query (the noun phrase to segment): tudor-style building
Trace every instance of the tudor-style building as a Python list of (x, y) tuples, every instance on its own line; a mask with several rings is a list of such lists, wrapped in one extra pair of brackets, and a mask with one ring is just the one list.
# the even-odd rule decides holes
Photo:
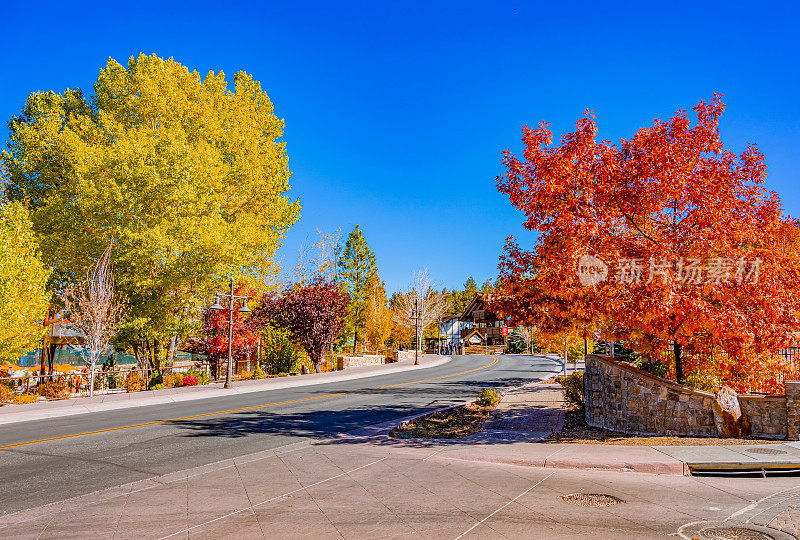
[(461, 332), (466, 352), (470, 346), (479, 346), (488, 347), (495, 352), (502, 352), (506, 345), (506, 338), (503, 334), (503, 328), (506, 323), (496, 314), (486, 308), (484, 296), (478, 293), (473, 299), (459, 318), (463, 323), (470, 323)]
[(486, 309), (483, 295), (477, 294), (461, 315), (452, 315), (443, 319), (440, 324), (440, 334), (444, 339), (444, 344), (466, 353), (483, 353), (487, 352), (497, 353), (502, 352), (506, 345), (506, 338), (502, 335), (505, 322), (494, 313)]

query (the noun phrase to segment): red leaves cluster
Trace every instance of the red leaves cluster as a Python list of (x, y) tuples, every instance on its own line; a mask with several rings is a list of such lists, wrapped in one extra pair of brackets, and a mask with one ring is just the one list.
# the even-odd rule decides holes
[[(228, 302), (226, 298), (221, 298), (221, 303), (227, 309), (221, 310), (206, 309), (203, 314), (203, 333), (199, 347), (199, 351), (206, 355), (213, 370), (216, 374), (216, 366), (227, 361), (228, 349), (229, 319)], [(240, 314), (238, 310), (240, 301), (237, 300), (233, 315), (233, 333), (232, 354), (234, 361), (241, 361), (255, 357), (257, 346), (259, 321), (251, 316)], [(248, 301), (252, 304), (255, 294), (255, 290), (249, 289), (242, 285), (238, 285), (235, 289), (235, 295), (248, 297)]]
[(344, 325), (349, 296), (340, 290), (336, 284), (325, 276), (318, 276), (308, 282), (289, 285), (280, 294), (268, 293), (262, 299), (261, 305), (256, 311), (255, 315), (259, 321), (288, 329), (294, 338), (305, 349), (314, 365), (318, 366), (327, 350), (331, 348)]
[[(698, 121), (693, 125), (683, 110), (667, 122), (658, 120), (617, 145), (596, 140), (597, 125), (588, 112), (558, 145), (552, 146), (552, 134), (544, 122), (536, 129), (523, 128), (524, 158), (504, 153), (505, 175), (498, 178), (498, 187), (526, 216), (525, 227), (541, 234), (533, 251), (521, 250), (510, 237), (500, 264), (501, 274), (492, 308), (514, 317), (517, 322), (552, 330), (580, 324), (601, 327), (606, 338), (626, 339), (642, 352), (664, 351), (673, 340), (690, 349), (699, 342), (721, 353), (726, 378), (743, 381), (758, 371), (758, 360), (791, 343), (798, 322), (797, 295), (800, 289), (800, 232), (796, 223), (783, 215), (778, 197), (763, 187), (766, 170), (763, 155), (751, 144), (738, 156), (724, 149), (719, 137), (718, 121), (725, 107), (717, 94), (710, 103), (700, 102), (694, 109)], [(592, 287), (581, 286), (576, 275), (577, 260), (587, 253), (609, 263), (625, 259), (657, 262), (668, 267), (665, 278), (629, 283), (618, 283), (614, 275)], [(692, 259), (762, 260), (758, 282), (685, 283), (678, 279), (681, 262)], [(753, 388), (770, 384), (754, 383)]]

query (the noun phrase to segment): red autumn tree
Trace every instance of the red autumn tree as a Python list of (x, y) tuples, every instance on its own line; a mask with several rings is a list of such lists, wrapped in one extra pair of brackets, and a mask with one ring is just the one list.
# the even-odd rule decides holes
[[(218, 369), (221, 363), (227, 362), (228, 354), (228, 338), (229, 318), (228, 303), (224, 298), (220, 300), (226, 309), (222, 310), (206, 309), (203, 313), (203, 333), (197, 348), (199, 352), (206, 355), (214, 378), (218, 377)], [(240, 313), (234, 308), (233, 319), (233, 332), (232, 355), (234, 362), (242, 361), (255, 356), (257, 350), (258, 334), (258, 320)], [(234, 294), (238, 296), (248, 296), (248, 300), (253, 301), (256, 291), (241, 284), (236, 286)]]
[[(498, 309), (514, 309), (514, 303), (535, 303), (544, 298), (548, 304), (569, 304), (578, 298), (587, 318), (603, 323), (604, 336), (627, 340), (647, 355), (672, 348), (677, 379), (682, 379), (684, 352), (710, 348), (717, 352), (725, 375), (743, 389), (758, 360), (791, 342), (797, 324), (798, 258), (796, 224), (783, 215), (777, 195), (766, 191), (763, 184), (766, 173), (763, 155), (751, 144), (738, 156), (724, 149), (719, 137), (718, 122), (725, 107), (717, 94), (710, 103), (700, 102), (694, 109), (698, 120), (693, 126), (684, 110), (665, 122), (659, 120), (616, 145), (596, 140), (597, 125), (589, 112), (577, 122), (576, 130), (552, 146), (552, 134), (545, 122), (536, 129), (523, 128), (524, 156), (521, 160), (507, 150), (503, 158), (507, 171), (498, 180), (498, 190), (509, 195), (511, 203), (526, 214), (525, 228), (540, 232), (536, 247), (530, 252), (519, 249), (510, 238), (502, 264), (498, 295), (505, 300)], [(578, 261), (589, 255), (609, 273), (595, 285), (582, 285), (577, 275)], [(779, 377), (760, 386), (775, 386)]]
[(287, 329), (308, 354), (317, 372), (320, 372), (319, 364), (323, 360), (325, 352), (331, 348), (344, 325), (349, 297), (346, 293), (341, 292), (336, 284), (326, 276), (318, 275), (309, 281), (288, 285), (280, 295), (273, 292), (265, 294), (255, 316), (262, 323), (267, 323)]

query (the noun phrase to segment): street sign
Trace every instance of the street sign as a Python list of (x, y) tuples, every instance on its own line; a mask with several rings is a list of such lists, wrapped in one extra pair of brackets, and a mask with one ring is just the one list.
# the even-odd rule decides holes
[(503, 328), (502, 326), (502, 335), (503, 337), (507, 337), (509, 335), (509, 331), (508, 327), (504, 326)]

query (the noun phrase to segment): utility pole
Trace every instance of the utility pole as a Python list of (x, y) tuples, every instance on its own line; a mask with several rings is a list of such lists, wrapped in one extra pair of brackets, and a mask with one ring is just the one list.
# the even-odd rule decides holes
[(420, 336), (419, 335), (419, 322), (421, 318), (421, 314), (418, 308), (418, 300), (415, 299), (414, 303), (414, 307), (411, 319), (415, 321), (415, 365), (419, 365), (419, 360), (418, 356)]

